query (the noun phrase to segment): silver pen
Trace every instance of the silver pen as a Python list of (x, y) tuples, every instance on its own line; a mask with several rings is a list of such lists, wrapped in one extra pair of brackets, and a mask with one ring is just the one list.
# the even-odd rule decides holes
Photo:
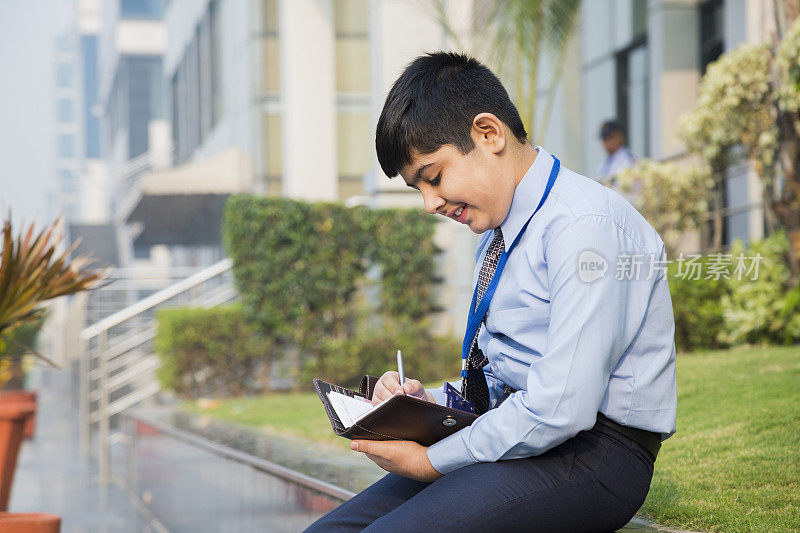
[(401, 387), (403, 386), (405, 379), (403, 363), (403, 359), (401, 351), (398, 348), (397, 353), (397, 364), (398, 368), (399, 380)]

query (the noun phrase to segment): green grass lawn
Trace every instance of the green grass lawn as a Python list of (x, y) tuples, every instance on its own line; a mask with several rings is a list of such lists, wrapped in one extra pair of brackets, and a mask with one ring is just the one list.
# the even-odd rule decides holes
[[(640, 513), (663, 525), (698, 531), (800, 531), (800, 346), (741, 349), (683, 354), (678, 356), (678, 433), (664, 443), (658, 459), (650, 493)], [(317, 394), (308, 392), (225, 400), (213, 409), (200, 410), (192, 403), (189, 410), (268, 431), (331, 444), (346, 450), (348, 441), (335, 436)]]
[(800, 346), (690, 353), (678, 355), (678, 432), (664, 444), (658, 458), (654, 479), (642, 512), (659, 523), (687, 529), (707, 531), (800, 531)]

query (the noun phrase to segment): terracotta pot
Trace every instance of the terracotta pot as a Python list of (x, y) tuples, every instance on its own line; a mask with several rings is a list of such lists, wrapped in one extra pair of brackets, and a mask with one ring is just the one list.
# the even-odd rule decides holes
[[(8, 390), (0, 393), (0, 403), (32, 403), (36, 406), (37, 400), (37, 395), (36, 391), (32, 391), (19, 389), (20, 390)], [(23, 432), (23, 436), (25, 439), (29, 439), (33, 437), (35, 430), (36, 416), (35, 418), (35, 413), (26, 420)]]
[(10, 494), (17, 461), (17, 457), (22, 438), (23, 429), (26, 419), (36, 411), (36, 405), (31, 403), (6, 403), (0, 402), (0, 511), (6, 511)]
[(0, 533), (59, 533), (61, 520), (59, 516), (42, 513), (12, 513), (0, 512)]

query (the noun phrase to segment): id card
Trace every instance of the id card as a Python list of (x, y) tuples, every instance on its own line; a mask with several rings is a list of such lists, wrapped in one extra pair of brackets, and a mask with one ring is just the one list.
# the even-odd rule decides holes
[(475, 405), (470, 401), (464, 398), (449, 382), (445, 382), (443, 387), (446, 397), (446, 406), (452, 408), (475, 414), (476, 410)]

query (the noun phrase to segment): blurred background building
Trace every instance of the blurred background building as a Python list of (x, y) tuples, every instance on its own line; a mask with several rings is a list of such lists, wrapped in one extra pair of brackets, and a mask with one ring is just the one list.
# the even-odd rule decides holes
[[(679, 117), (693, 106), (697, 97), (700, 80), (708, 65), (725, 52), (741, 44), (769, 41), (775, 30), (774, 3), (755, 0), (595, 0), (582, 2), (581, 21), (573, 47), (577, 49), (566, 57), (565, 71), (545, 141), (552, 152), (563, 155), (566, 164), (593, 178), (605, 155), (598, 139), (598, 131), (604, 119), (615, 118), (627, 133), (630, 150), (636, 158), (677, 159), (685, 155), (684, 146), (675, 134)], [(760, 187), (757, 177), (746, 163), (730, 169), (725, 183), (723, 245), (729, 245), (737, 238), (746, 242), (764, 237), (764, 225)], [(701, 239), (687, 240), (687, 252), (699, 252)]]
[[(88, 306), (90, 323), (223, 259), (222, 215), (229, 194), (247, 193), (375, 206), (421, 206), (421, 200), (400, 181), (385, 178), (374, 155), (374, 127), (391, 83), (409, 61), (424, 51), (472, 47), (484, 31), (477, 1), (405, 2), (390, 0), (74, 0), (72, 25), (56, 39), (55, 73), (57, 202), (69, 221), (70, 239), (82, 238), (81, 250), (92, 250), (101, 262), (115, 267), (114, 282)], [(772, 3), (755, 0), (594, 0), (582, 3), (577, 28), (563, 58), (563, 73), (552, 100), (551, 116), (544, 138), (532, 140), (559, 155), (567, 166), (594, 178), (605, 155), (597, 134), (602, 122), (613, 117), (626, 131), (630, 150), (636, 158), (678, 159), (685, 151), (675, 132), (678, 117), (693, 105), (705, 66), (740, 43), (766, 40), (774, 29)], [(472, 248), (478, 240), (467, 229), (443, 220), (437, 234), (443, 282), (439, 287), (442, 312), (436, 330), (458, 336), (463, 326), (470, 293)], [(725, 186), (724, 243), (761, 238), (764, 228), (758, 180), (747, 164), (730, 169)], [(536, 100), (540, 110), (548, 105), (549, 75), (542, 75)], [(700, 251), (702, 238), (687, 239), (686, 251)], [(447, 30), (435, 14), (437, 5), (446, 18)], [(558, 71), (547, 56), (545, 74)], [(514, 79), (502, 79), (513, 90)]]

